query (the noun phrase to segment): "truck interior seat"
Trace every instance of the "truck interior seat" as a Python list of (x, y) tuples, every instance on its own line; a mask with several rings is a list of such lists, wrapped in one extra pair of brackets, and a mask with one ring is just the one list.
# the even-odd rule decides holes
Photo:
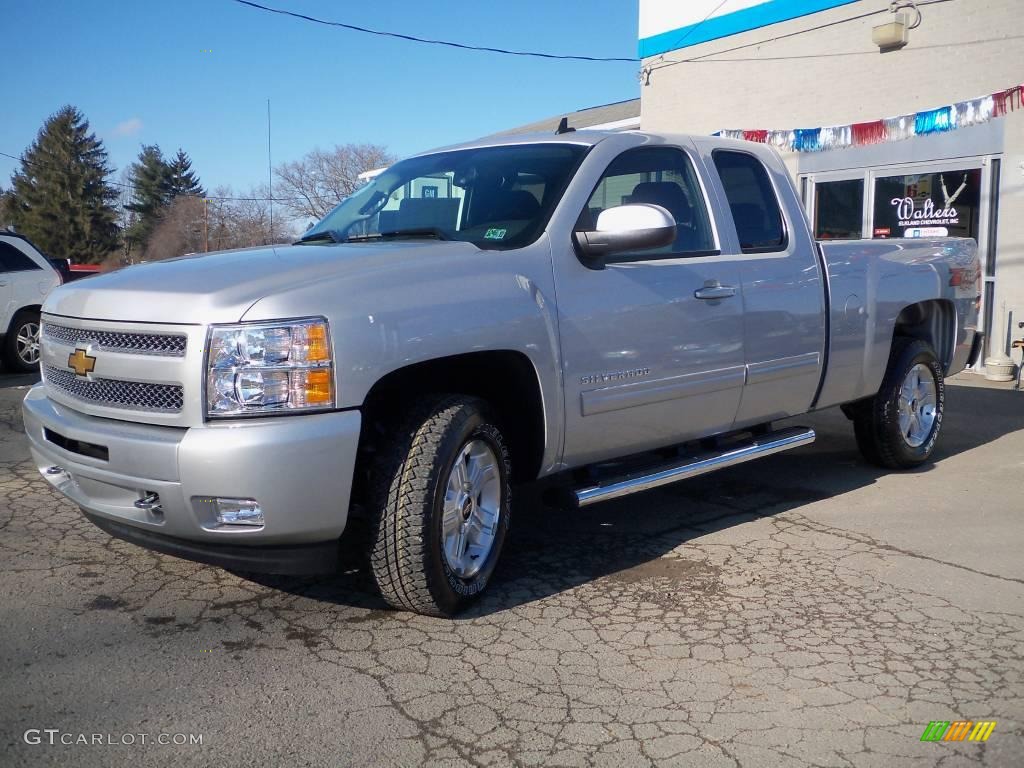
[(673, 250), (677, 251), (698, 250), (706, 248), (704, 234), (698, 232), (694, 224), (693, 210), (682, 188), (674, 182), (641, 182), (635, 186), (631, 195), (623, 199), (623, 203), (643, 203), (659, 205), (667, 210), (677, 222), (677, 235)]
[(485, 221), (502, 221), (531, 219), (539, 213), (540, 205), (535, 196), (526, 190), (499, 190), (487, 201)]
[(635, 186), (632, 193), (628, 198), (628, 203), (644, 203), (658, 205), (668, 210), (678, 224), (688, 225), (692, 223), (692, 208), (682, 189), (675, 182), (642, 182)]
[(780, 243), (780, 227), (777, 222), (774, 226), (770, 223), (763, 207), (752, 203), (732, 203), (730, 207), (741, 246), (745, 248), (754, 247), (765, 247)]
[(459, 198), (406, 198), (401, 200), (395, 221), (393, 226), (387, 229), (381, 223), (381, 231), (403, 230), (434, 227), (446, 230), (452, 230), (456, 228), (459, 203)]

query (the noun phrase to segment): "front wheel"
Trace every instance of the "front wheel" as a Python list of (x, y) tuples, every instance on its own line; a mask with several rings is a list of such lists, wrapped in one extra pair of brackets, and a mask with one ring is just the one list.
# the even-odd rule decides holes
[(898, 338), (894, 344), (887, 370), (878, 394), (870, 400), (858, 405), (854, 413), (854, 427), (858, 446), (867, 460), (885, 468), (898, 469), (912, 468), (923, 464), (931, 457), (941, 429), (945, 395), (943, 370), (932, 347), (922, 340)]
[(393, 607), (433, 616), (450, 616), (462, 610), (485, 590), (497, 562), (510, 522), (510, 489), (511, 467), (505, 440), (483, 401), (463, 396), (443, 396), (420, 401), (392, 434), (390, 445), (381, 452), (371, 471), (371, 509), (373, 516), (370, 568), (381, 595)]

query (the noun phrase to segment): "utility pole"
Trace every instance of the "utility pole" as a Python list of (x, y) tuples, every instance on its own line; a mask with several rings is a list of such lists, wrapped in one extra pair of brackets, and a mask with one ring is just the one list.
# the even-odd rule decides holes
[(268, 97), (267, 102), (267, 127), (268, 149), (268, 192), (270, 200), (269, 203), (269, 221), (270, 225), (267, 239), (273, 241), (273, 198), (272, 175), (271, 148), (271, 119), (270, 100)]
[(204, 205), (204, 252), (209, 252), (208, 227), (208, 207), (209, 199), (204, 197), (203, 199)]

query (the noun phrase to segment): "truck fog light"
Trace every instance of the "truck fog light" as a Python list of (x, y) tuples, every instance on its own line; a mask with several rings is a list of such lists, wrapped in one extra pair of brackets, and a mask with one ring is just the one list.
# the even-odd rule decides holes
[(264, 523), (264, 516), (259, 504), (255, 499), (215, 498), (216, 520), (218, 525), (233, 526), (262, 527)]

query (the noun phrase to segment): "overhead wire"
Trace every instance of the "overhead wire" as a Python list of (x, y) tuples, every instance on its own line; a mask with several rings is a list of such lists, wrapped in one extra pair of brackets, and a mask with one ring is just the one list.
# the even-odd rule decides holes
[[(194, 195), (190, 194), (178, 196), (204, 198), (210, 200), (260, 202), (296, 202), (305, 201), (304, 197), (255, 197), (204, 195)], [(0, 156), (15, 160), (26, 164), (42, 168), (46, 167), (55, 170), (65, 170), (58, 165), (50, 163), (43, 163), (31, 160), (4, 152), (0, 152)], [(137, 188), (135, 184), (104, 179), (106, 184), (130, 190), (134, 193)]]
[[(668, 67), (689, 63), (708, 61), (720, 62), (725, 61), (736, 61), (740, 59), (715, 59), (711, 58), (732, 52), (760, 46), (808, 33), (833, 27), (885, 13), (891, 13), (891, 8), (887, 7), (828, 22), (809, 28), (797, 30), (762, 40), (739, 45), (719, 51), (715, 51), (682, 59), (666, 59), (663, 53), (652, 63), (645, 66), (643, 71), (647, 73)], [(955, 1), (953, 0), (916, 0), (916, 6), (926, 6)], [(829, 54), (808, 54), (805, 58), (824, 58)], [(751, 60), (772, 60), (765, 57), (752, 57)]]
[(248, 0), (233, 0), (237, 3), (267, 12), (295, 18), (323, 25), (346, 29), (352, 31), (411, 42), (448, 47), (457, 49), (522, 57), (593, 62), (622, 62), (635, 63), (640, 60), (636, 58), (557, 54), (543, 52), (509, 49), (468, 44), (447, 40), (421, 37), (413, 35), (370, 28), (348, 23), (327, 20), (292, 11), (267, 6)]

